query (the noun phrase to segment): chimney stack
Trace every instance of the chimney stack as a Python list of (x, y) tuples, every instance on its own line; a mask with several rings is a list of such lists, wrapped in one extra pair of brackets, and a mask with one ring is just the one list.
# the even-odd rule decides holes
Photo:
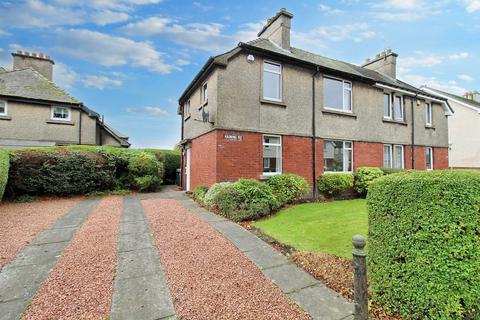
[(467, 99), (472, 100), (478, 102), (480, 102), (480, 92), (475, 90), (474, 91), (470, 91), (465, 93), (464, 96)]
[(376, 71), (382, 73), (396, 79), (396, 59), (399, 55), (391, 51), (393, 50), (388, 49), (376, 55), (376, 57), (372, 59), (366, 59), (366, 60), (362, 67)]
[(267, 23), (259, 33), (258, 32), (258, 37), (270, 40), (282, 48), (290, 51), (290, 39), (291, 19), (293, 18), (293, 14), (289, 13), (284, 7), (273, 17), (268, 19)]
[(40, 73), (46, 78), (51, 81), (53, 77), (53, 68), (54, 62), (49, 56), (42, 53), (32, 53), (25, 51), (18, 50), (12, 54), (13, 58), (13, 69), (16, 70), (30, 68)]

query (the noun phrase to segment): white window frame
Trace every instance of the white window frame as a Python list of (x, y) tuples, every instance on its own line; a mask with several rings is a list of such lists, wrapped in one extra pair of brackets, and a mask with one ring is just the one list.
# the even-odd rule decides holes
[[(268, 60), (264, 60), (263, 62), (262, 83), (262, 95), (263, 99), (272, 101), (281, 102), (283, 98), (283, 89), (282, 68), (283, 70), (282, 64)], [(279, 75), (279, 98), (267, 97), (265, 94), (265, 75), (264, 77), (265, 72), (271, 73)], [(281, 71), (277, 72), (265, 69), (265, 64), (268, 64), (277, 66), (281, 69), (279, 70)]]
[(4, 112), (0, 112), (1, 117), (2, 116), (6, 116), (8, 113), (8, 104), (7, 100), (0, 100), (0, 102), (3, 102), (5, 107), (4, 108)]
[[(67, 122), (71, 121), (71, 109), (70, 107), (55, 105), (53, 106), (51, 106), (51, 120), (58, 121), (63, 121)], [(63, 108), (67, 110), (68, 112), (68, 117), (66, 118), (58, 118), (54, 116), (54, 112), (55, 108)]]
[[(392, 164), (392, 168), (399, 169), (404, 169), (405, 167), (405, 153), (404, 146), (402, 145), (393, 145), (393, 151), (392, 155), (393, 159)], [(401, 166), (400, 168), (396, 168), (395, 164), (397, 152), (396, 153), (396, 148), (397, 148), (400, 147), (401, 149)]]
[(201, 94), (202, 98), (202, 103), (208, 102), (208, 87), (207, 83), (204, 83), (202, 86)]
[[(342, 149), (343, 147), (343, 171), (324, 171), (324, 174), (333, 174), (340, 173), (338, 174), (349, 173), (353, 173), (355, 169), (354, 166), (354, 145), (353, 141), (336, 140), (330, 139), (325, 139), (325, 141), (342, 142), (343, 142)], [(352, 164), (350, 172), (346, 170), (346, 161), (347, 159), (346, 154), (346, 150), (352, 151), (351, 152), (352, 156), (351, 157), (351, 162)], [(350, 142), (351, 146), (350, 148), (346, 148), (345, 144)]]
[[(278, 135), (272, 135), (266, 134), (262, 136), (262, 174), (266, 176), (277, 175), (282, 174), (283, 154), (282, 141), (282, 137)], [(278, 163), (278, 167), (276, 172), (263, 172), (263, 168), (264, 166), (263, 162), (264, 158), (263, 149), (264, 146), (270, 146), (279, 147), (279, 153), (280, 155)], [(279, 138), (280, 143), (265, 143), (265, 138), (267, 137), (272, 137)]]
[[(396, 121), (405, 121), (405, 117), (404, 112), (405, 114), (404, 105), (404, 100), (402, 95), (394, 94), (393, 97), (393, 119)], [(395, 108), (395, 102), (397, 97), (400, 98), (400, 102), (401, 118), (397, 116), (397, 114)]]
[[(392, 120), (393, 110), (392, 96), (393, 94), (389, 92), (384, 92), (383, 95), (385, 99), (385, 95), (388, 95), (388, 99), (389, 105), (388, 107), (389, 111), (389, 115), (387, 116), (386, 117), (384, 112), (383, 117), (385, 119)], [(385, 109), (384, 110), (385, 112)]]
[[(393, 146), (390, 144), (386, 144), (385, 143), (383, 152), (384, 154), (383, 159), (384, 159), (383, 163), (383, 167), (388, 168), (393, 168)], [(385, 166), (385, 147), (388, 147), (389, 151), (389, 160), (390, 164), (389, 166)]]
[(190, 113), (190, 109), (191, 105), (190, 100), (187, 100), (184, 105), (184, 114), (185, 120), (189, 118), (191, 114)]
[[(323, 108), (327, 110), (330, 110), (340, 112), (353, 113), (353, 83), (350, 81), (335, 77), (326, 75), (322, 78), (327, 79), (328, 79), (340, 81), (342, 82), (342, 110), (337, 109), (325, 106), (325, 98), (323, 100)], [(346, 109), (345, 92), (346, 90), (351, 92), (350, 93), (350, 109)], [(346, 83), (350, 84), (350, 88), (346, 87)], [(325, 96), (324, 90), (323, 90), (324, 98)]]
[[(426, 165), (426, 170), (429, 171), (433, 170), (434, 166), (434, 162), (433, 148), (431, 147), (426, 147), (425, 149)], [(430, 162), (431, 168), (428, 168), (427, 165), (427, 150), (430, 150)]]
[(426, 101), (425, 104), (425, 125), (428, 126), (432, 126), (433, 119), (432, 112), (433, 110), (432, 105), (430, 101)]

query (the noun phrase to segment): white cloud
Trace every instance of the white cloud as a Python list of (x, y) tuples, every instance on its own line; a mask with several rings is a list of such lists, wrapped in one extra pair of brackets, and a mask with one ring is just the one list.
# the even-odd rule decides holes
[(391, 22), (405, 22), (417, 20), (429, 16), (441, 14), (445, 12), (445, 5), (448, 4), (449, 0), (426, 1), (424, 0), (385, 0), (379, 3), (378, 2), (370, 3), (370, 6), (375, 9), (379, 9), (379, 11), (375, 11), (371, 13), (374, 18)]
[(8, 32), (0, 29), (0, 36), (9, 36), (12, 35)]
[(192, 3), (194, 4), (193, 5), (200, 9), (204, 11), (208, 11), (214, 8), (213, 7), (213, 6), (203, 4), (197, 1)]
[(466, 0), (464, 1), (466, 5), (466, 9), (469, 13), (473, 13), (479, 11), (480, 11), (480, 0)]
[(96, 24), (102, 26), (109, 24), (116, 23), (128, 20), (129, 19), (129, 15), (127, 13), (108, 10), (104, 10), (93, 13), (91, 16), (92, 21)]
[(156, 50), (150, 42), (139, 42), (126, 38), (113, 36), (99, 32), (82, 29), (59, 29), (55, 31), (55, 43), (54, 50), (61, 52), (68, 55), (100, 65), (107, 66), (117, 66), (128, 65), (134, 67), (140, 67), (161, 73), (168, 73), (178, 68), (165, 62), (162, 54)]
[(179, 66), (183, 66), (188, 65), (191, 63), (189, 60), (183, 59), (179, 59), (175, 61), (175, 65)]
[(82, 81), (85, 87), (94, 87), (98, 89), (102, 90), (107, 87), (117, 86), (121, 86), (123, 83), (123, 81), (119, 79), (115, 79), (104, 76), (103, 76), (90, 75), (85, 77)]
[(463, 87), (459, 85), (456, 81), (452, 80), (448, 81), (444, 81), (440, 80), (435, 77), (426, 77), (421, 75), (411, 74), (407, 74), (409, 75), (399, 76), (400, 79), (406, 82), (418, 87), (423, 85), (451, 93), (456, 94), (463, 95), (467, 90)]
[(449, 57), (448, 55), (449, 59), (454, 60), (466, 59), (467, 58), (470, 56), (468, 52), (462, 52), (458, 53), (450, 54)]
[(342, 10), (330, 7), (330, 6), (323, 4), (319, 4), (318, 8), (319, 8), (320, 11), (326, 14), (339, 14), (343, 12)]
[(161, 2), (163, 0), (89, 0), (85, 1), (71, 0), (52, 0), (56, 3), (65, 6), (81, 6), (88, 7), (96, 9), (107, 9), (123, 11), (129, 11), (133, 10), (133, 6), (141, 5), (156, 4)]
[(56, 84), (62, 88), (67, 89), (71, 88), (77, 81), (78, 79), (78, 74), (70, 67), (60, 62), (56, 62), (53, 69), (53, 79)]
[(419, 13), (407, 12), (378, 12), (380, 13), (375, 13), (375, 17), (381, 20), (390, 21), (403, 21), (401, 22), (412, 21), (417, 20), (423, 17), (423, 15)]
[(373, 3), (371, 6), (373, 7), (389, 9), (398, 9), (409, 10), (418, 8), (422, 5), (422, 1), (416, 0), (386, 0), (380, 3)]
[(157, 107), (145, 106), (147, 107), (133, 108), (127, 108), (126, 111), (130, 113), (142, 114), (146, 115), (150, 115), (159, 117), (168, 115), (167, 111), (161, 108)]
[(474, 79), (474, 78), (468, 75), (464, 74), (460, 74), (459, 76), (458, 74), (458, 78), (464, 81), (473, 81)]

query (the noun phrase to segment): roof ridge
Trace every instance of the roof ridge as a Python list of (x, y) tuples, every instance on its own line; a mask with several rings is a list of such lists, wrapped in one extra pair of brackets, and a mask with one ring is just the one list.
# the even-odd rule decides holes
[(74, 101), (75, 101), (79, 104), (82, 104), (82, 102), (73, 96), (68, 93), (68, 92), (61, 88), (52, 80), (50, 80), (36, 70), (32, 68), (25, 68), (31, 70), (38, 76), (42, 78), (42, 80), (44, 80), (46, 81), (57, 89), (66, 95)]

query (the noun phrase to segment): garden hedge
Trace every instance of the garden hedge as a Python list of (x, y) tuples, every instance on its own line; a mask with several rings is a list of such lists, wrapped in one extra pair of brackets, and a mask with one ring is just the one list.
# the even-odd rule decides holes
[(282, 205), (290, 203), (303, 197), (308, 193), (309, 189), (307, 181), (301, 176), (289, 173), (285, 173), (287, 174), (282, 174), (273, 176), (268, 179), (267, 183), (270, 187), (272, 192), (277, 199), (280, 203)]
[(327, 173), (329, 174), (324, 174), (319, 177), (317, 183), (317, 188), (320, 193), (327, 197), (337, 196), (350, 190), (353, 186), (353, 175), (349, 173)]
[(368, 248), (368, 260), (371, 288), (374, 300), (384, 305), (386, 309), (398, 314), (405, 319), (480, 319), (480, 174), (455, 171), (442, 171), (438, 172), (421, 172), (399, 173), (379, 178), (370, 185), (367, 200), (369, 219)]
[(354, 189), (358, 194), (362, 196), (366, 196), (368, 189), (369, 185), (376, 179), (384, 175), (382, 169), (374, 167), (360, 167), (355, 171), (354, 176)]
[(9, 152), (3, 149), (0, 149), (0, 202), (2, 198), (7, 184), (8, 179), (9, 165)]

